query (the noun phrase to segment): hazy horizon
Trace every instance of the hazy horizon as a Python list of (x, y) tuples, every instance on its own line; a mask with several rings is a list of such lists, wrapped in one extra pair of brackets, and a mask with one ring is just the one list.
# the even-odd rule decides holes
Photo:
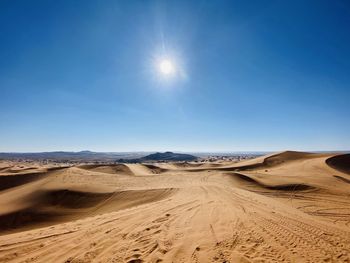
[(350, 152), (350, 150), (298, 150), (292, 149), (274, 150), (270, 151), (258, 150), (250, 150), (244, 151), (246, 150), (229, 151), (231, 150), (223, 151), (218, 150), (214, 151), (200, 151), (172, 150), (167, 150), (145, 150), (123, 151), (111, 151), (77, 150), (54, 150), (32, 151), (4, 151), (0, 152), (1, 153), (13, 153), (17, 154), (44, 153), (62, 152), (77, 153), (85, 152), (98, 153), (116, 153), (114, 154), (122, 153), (120, 154), (127, 153), (147, 153), (164, 152), (185, 153), (189, 153), (196, 154), (194, 153), (203, 154), (246, 154), (244, 153), (251, 154), (261, 154), (274, 153), (290, 151), (295, 152), (299, 152), (322, 153), (346, 153)]
[(0, 120), (0, 152), (80, 151), (86, 149), (103, 152), (162, 151), (209, 152), (266, 151), (271, 152), (288, 150), (307, 151), (346, 151), (350, 149), (350, 88), (350, 4), (345, 1), (121, 1), (0, 1), (0, 87), (1, 91)]

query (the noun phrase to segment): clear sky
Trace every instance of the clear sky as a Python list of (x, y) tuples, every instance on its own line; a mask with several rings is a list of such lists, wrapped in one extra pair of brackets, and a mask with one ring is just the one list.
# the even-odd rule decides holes
[[(122, 1), (33, 1), (1, 0), (0, 5), (0, 151), (92, 150), (97, 151), (172, 150), (184, 151), (315, 150), (350, 150), (350, 4), (347, 0), (313, 1)], [(170, 65), (170, 74), (160, 68), (165, 59)]]

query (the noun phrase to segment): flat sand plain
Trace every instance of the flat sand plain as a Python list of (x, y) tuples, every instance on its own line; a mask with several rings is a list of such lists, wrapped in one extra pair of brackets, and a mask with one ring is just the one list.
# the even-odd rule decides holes
[(314, 154), (288, 151), (238, 163), (175, 163), (96, 165), (78, 165), (71, 167), (55, 167), (24, 164), (4, 161), (0, 162), (0, 262), (215, 262), (350, 262), (350, 155), (338, 154)]

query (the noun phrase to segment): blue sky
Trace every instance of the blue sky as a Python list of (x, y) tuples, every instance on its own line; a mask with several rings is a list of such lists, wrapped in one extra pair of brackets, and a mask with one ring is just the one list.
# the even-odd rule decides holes
[[(346, 1), (98, 1), (27, 1), (5, 0), (0, 2), (0, 124), (0, 151), (41, 151), (64, 150), (127, 151), (145, 150), (216, 151), (342, 150), (350, 150), (350, 4)], [(164, 76), (158, 71), (158, 59), (169, 58), (176, 68), (176, 74)]]

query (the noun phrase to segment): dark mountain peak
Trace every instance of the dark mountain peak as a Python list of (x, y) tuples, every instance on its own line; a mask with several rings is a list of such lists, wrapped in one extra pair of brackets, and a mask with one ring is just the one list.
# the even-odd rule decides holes
[(161, 152), (157, 152), (153, 154), (148, 155), (144, 157), (140, 158), (140, 161), (192, 161), (197, 159), (198, 158), (194, 156), (189, 154), (174, 153), (169, 151), (162, 153)]

